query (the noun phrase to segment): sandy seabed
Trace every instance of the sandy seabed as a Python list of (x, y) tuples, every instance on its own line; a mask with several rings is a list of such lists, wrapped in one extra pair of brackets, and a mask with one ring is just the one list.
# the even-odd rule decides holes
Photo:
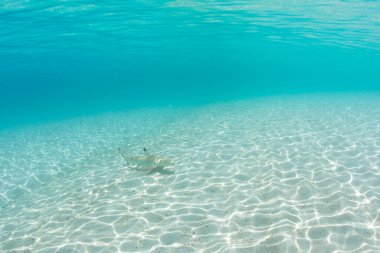
[[(314, 94), (270, 97), (192, 107), (180, 107), (154, 108), (106, 114), (0, 131), (0, 252), (251, 252), (319, 252), (380, 252), (380, 94)], [(157, 173), (149, 174), (129, 169), (116, 150), (121, 146), (130, 156), (141, 155), (145, 146), (152, 153), (172, 159), (175, 164), (167, 169), (176, 172), (172, 175)]]

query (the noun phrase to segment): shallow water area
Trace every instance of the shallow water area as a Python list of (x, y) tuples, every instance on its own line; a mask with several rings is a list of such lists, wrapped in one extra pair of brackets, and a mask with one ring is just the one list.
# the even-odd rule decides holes
[[(261, 252), (380, 252), (380, 93), (352, 93), (326, 94), (272, 96), (200, 106), (151, 108), (104, 114), (4, 130), (0, 134), (0, 252)], [(131, 155), (141, 155), (145, 146), (150, 152), (173, 160), (175, 165), (168, 167), (174, 174), (154, 173), (150, 175), (129, 169), (117, 151), (119, 146)]]

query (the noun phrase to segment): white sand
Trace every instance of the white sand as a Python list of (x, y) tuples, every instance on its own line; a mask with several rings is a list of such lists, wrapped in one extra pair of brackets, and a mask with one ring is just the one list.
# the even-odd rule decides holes
[[(161, 108), (109, 114), (0, 132), (0, 252), (7, 252), (275, 252), (380, 252), (380, 95), (365, 95), (342, 94), (338, 95), (315, 95), (271, 97), (191, 108)], [(152, 153), (171, 158), (175, 163), (173, 175), (155, 174), (149, 175), (126, 168), (124, 159), (116, 151), (120, 146), (133, 155), (142, 154), (142, 148), (147, 147)]]

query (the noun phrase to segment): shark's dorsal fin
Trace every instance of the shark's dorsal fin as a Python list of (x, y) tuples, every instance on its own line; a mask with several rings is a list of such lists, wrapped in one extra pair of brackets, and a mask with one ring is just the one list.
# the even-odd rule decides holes
[(145, 155), (150, 155), (146, 147), (144, 147), (143, 150)]

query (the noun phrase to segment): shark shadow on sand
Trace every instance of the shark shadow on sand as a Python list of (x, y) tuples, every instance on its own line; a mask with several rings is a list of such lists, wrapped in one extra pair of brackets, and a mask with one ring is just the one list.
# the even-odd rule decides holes
[(127, 166), (131, 169), (137, 171), (145, 172), (145, 175), (149, 175), (155, 173), (159, 173), (165, 175), (170, 175), (174, 174), (174, 172), (170, 170), (165, 169), (165, 167), (167, 167), (171, 165), (173, 165), (173, 161), (167, 158), (158, 156), (156, 155), (149, 154), (146, 148), (143, 149), (144, 153), (143, 155), (130, 157), (126, 155), (124, 151), (120, 148), (118, 148), (118, 151), (120, 155), (124, 158), (127, 163)]

